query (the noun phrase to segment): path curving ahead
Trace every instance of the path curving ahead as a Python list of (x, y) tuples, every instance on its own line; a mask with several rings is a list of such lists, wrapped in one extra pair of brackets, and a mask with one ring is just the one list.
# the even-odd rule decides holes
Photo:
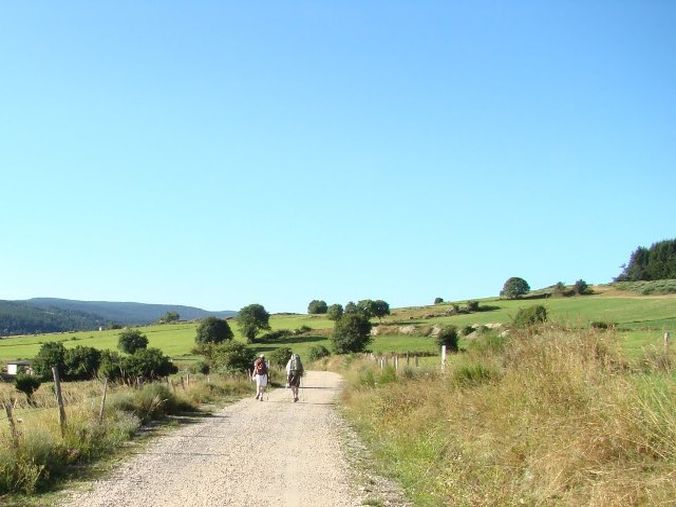
[(331, 372), (309, 371), (305, 378), (300, 402), (293, 404), (289, 390), (281, 389), (273, 390), (262, 403), (251, 397), (224, 408), (215, 414), (160, 437), (129, 461), (119, 466), (107, 479), (94, 482), (91, 490), (74, 494), (66, 505), (73, 507), (122, 506), (285, 506), (353, 506), (362, 504), (350, 486), (347, 463), (342, 453), (339, 434), (339, 420), (332, 405), (341, 385), (341, 376)]

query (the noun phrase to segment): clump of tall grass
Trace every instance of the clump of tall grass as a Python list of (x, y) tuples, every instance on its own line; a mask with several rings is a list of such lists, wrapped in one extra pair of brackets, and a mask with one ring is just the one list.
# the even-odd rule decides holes
[(469, 347), (466, 353), (452, 356), (445, 372), (431, 371), (414, 376), (398, 375), (395, 383), (356, 384), (345, 393), (346, 412), (371, 445), (387, 471), (400, 480), (414, 500), (425, 505), (527, 505), (556, 503), (568, 505), (634, 505), (666, 503), (676, 497), (676, 482), (672, 473), (676, 464), (676, 384), (672, 374), (643, 364), (639, 369), (619, 354), (614, 333), (591, 330), (571, 331), (542, 326), (501, 339), (489, 338), (485, 344)]

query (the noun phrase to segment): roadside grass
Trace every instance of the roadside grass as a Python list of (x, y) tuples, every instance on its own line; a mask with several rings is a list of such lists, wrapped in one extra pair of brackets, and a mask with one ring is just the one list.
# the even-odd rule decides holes
[(452, 356), (445, 374), (435, 368), (378, 370), (371, 360), (342, 361), (348, 383), (344, 396), (344, 413), (373, 450), (384, 473), (400, 481), (416, 505), (656, 505), (667, 504), (676, 498), (676, 377), (672, 368), (676, 361), (673, 350), (669, 362), (658, 356), (636, 359), (628, 358), (622, 351), (616, 333), (591, 330), (568, 330), (550, 326), (524, 332), (504, 339), (485, 337), (472, 343), (466, 352)]

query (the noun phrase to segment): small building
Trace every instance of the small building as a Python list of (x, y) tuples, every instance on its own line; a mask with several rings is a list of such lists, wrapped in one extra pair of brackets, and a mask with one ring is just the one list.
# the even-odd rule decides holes
[(30, 369), (31, 362), (26, 360), (18, 360), (14, 361), (7, 362), (7, 375), (15, 375), (23, 369)]

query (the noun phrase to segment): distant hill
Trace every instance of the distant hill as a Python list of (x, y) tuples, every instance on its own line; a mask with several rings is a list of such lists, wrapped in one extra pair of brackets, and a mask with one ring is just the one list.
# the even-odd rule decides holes
[(101, 316), (72, 309), (63, 309), (47, 306), (39, 307), (20, 301), (0, 301), (0, 335), (6, 336), (11, 335), (56, 332), (62, 331), (94, 329), (107, 324), (106, 319)]
[(128, 302), (84, 301), (50, 298), (35, 298), (24, 301), (36, 307), (55, 307), (60, 309), (84, 312), (99, 315), (110, 321), (122, 324), (146, 324), (156, 321), (168, 312), (177, 312), (182, 320), (193, 320), (212, 316), (223, 318), (237, 315), (236, 311), (218, 311), (214, 312), (195, 307), (176, 305), (151, 304)]
[(34, 298), (21, 301), (0, 301), (0, 335), (10, 335), (93, 329), (113, 323), (125, 325), (140, 325), (155, 322), (168, 312), (177, 312), (182, 320), (191, 320), (213, 316), (224, 318), (236, 315), (235, 311), (223, 311), (213, 312), (194, 307), (178, 305), (150, 304), (127, 302), (84, 301), (50, 298)]

